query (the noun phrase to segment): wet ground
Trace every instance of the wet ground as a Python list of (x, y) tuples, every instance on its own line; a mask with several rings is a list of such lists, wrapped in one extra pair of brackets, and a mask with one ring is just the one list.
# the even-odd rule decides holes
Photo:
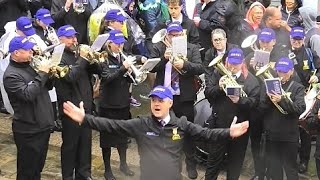
[[(0, 180), (11, 180), (16, 178), (16, 148), (13, 139), (11, 129), (11, 116), (2, 114), (0, 114), (0, 170), (1, 168)], [(60, 158), (61, 137), (61, 133), (56, 132), (51, 135), (50, 141), (50, 145), (46, 161), (45, 167), (42, 174), (42, 179), (49, 180), (61, 179)], [(119, 158), (116, 150), (112, 149), (112, 167), (114, 174), (118, 180), (139, 180), (139, 157), (137, 150), (136, 144), (133, 139), (129, 146), (127, 154), (127, 161), (130, 167), (136, 174), (134, 177), (125, 177), (119, 170)], [(93, 130), (92, 162), (92, 173), (93, 179), (99, 180), (103, 180), (104, 167), (100, 149), (99, 146), (99, 133)], [(147, 100), (140, 99), (138, 91), (146, 95), (150, 89), (145, 84), (138, 87), (134, 87), (134, 95), (142, 102), (142, 106), (137, 108), (133, 106), (132, 110), (133, 118), (140, 114), (145, 115), (149, 114), (149, 101)], [(248, 148), (245, 161), (244, 160), (243, 171), (240, 180), (249, 180), (253, 173), (253, 163), (251, 155), (250, 148)], [(308, 175), (301, 176), (301, 179), (316, 179), (314, 160), (313, 159), (309, 166)], [(199, 173), (198, 180), (204, 179), (204, 166), (198, 166), (198, 171)], [(223, 171), (219, 177), (219, 180), (223, 180), (226, 179)], [(186, 180), (186, 172), (184, 168), (183, 174)], [(312, 156), (314, 151), (314, 146), (313, 144)]]

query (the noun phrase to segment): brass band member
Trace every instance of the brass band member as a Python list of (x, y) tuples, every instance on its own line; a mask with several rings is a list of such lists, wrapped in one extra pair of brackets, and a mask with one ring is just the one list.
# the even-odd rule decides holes
[[(280, 95), (275, 92), (266, 93), (262, 98), (259, 107), (261, 113), (264, 121), (264, 127), (266, 135), (266, 155), (268, 174), (271, 179), (283, 179), (283, 168), (288, 179), (293, 180), (298, 180), (298, 169), (296, 161), (297, 157), (299, 136), (298, 121), (299, 115), (305, 110), (304, 93), (304, 87), (299, 83), (295, 82), (292, 78), (294, 71), (294, 66), (293, 61), (284, 56), (276, 62), (275, 67), (277, 74), (281, 81), (283, 92), (288, 93)], [(287, 114), (281, 113), (278, 108), (273, 104), (277, 103)]]
[[(170, 88), (174, 95), (173, 98), (174, 99), (172, 108), (177, 117), (186, 116), (189, 122), (193, 122), (194, 119), (193, 104), (196, 99), (196, 90), (193, 81), (195, 75), (199, 75), (203, 73), (203, 67), (201, 63), (201, 58), (198, 46), (194, 45), (190, 43), (187, 44), (187, 62), (182, 59), (178, 59), (171, 63), (169, 61), (171, 55), (170, 48), (166, 46), (163, 42), (159, 42), (153, 46), (153, 48), (149, 55), (152, 57), (160, 57), (161, 61), (156, 65), (152, 71), (157, 73), (156, 78), (154, 85), (163, 85)], [(198, 174), (196, 170), (196, 163), (194, 159), (194, 145), (190, 138), (187, 136), (185, 145), (186, 161), (187, 169), (189, 178), (193, 179), (197, 178)], [(173, 22), (167, 26), (167, 34), (165, 40), (170, 47), (173, 37), (183, 36), (183, 30), (180, 23)], [(183, 72), (180, 74), (176, 71)]]
[(10, 41), (9, 48), (9, 52), (11, 53), (10, 62), (4, 74), (4, 86), (5, 88), (14, 111), (12, 128), (14, 140), (17, 148), (17, 180), (41, 180), (41, 172), (44, 166), (48, 148), (50, 134), (54, 125), (54, 116), (48, 90), (53, 88), (53, 83), (49, 79), (49, 64), (42, 63), (39, 67), (39, 71), (38, 73), (29, 65), (31, 58), (34, 44), (28, 41), (25, 37), (17, 36)]
[[(295, 54), (294, 63), (294, 68), (300, 78), (302, 85), (308, 90), (310, 83), (317, 83), (319, 80), (320, 74), (319, 70), (320, 60), (315, 51), (311, 50), (310, 48), (306, 48), (304, 44), (305, 33), (303, 27), (293, 27), (291, 30), (290, 35), (291, 51)], [(308, 163), (310, 158), (311, 146), (311, 136), (304, 129), (300, 127), (299, 129), (300, 133), (301, 147), (300, 145), (299, 156), (300, 163), (299, 166), (299, 173), (304, 173), (307, 171)], [(316, 71), (316, 73), (313, 72)]]
[(320, 134), (319, 136), (320, 128), (320, 100), (318, 96), (317, 99), (311, 112), (307, 119), (308, 126), (309, 128), (316, 129), (317, 131), (316, 143), (316, 147), (315, 154), (314, 154), (318, 178), (320, 178)]
[[(131, 58), (124, 57), (123, 48), (124, 44), (126, 41), (121, 31), (116, 30), (109, 31), (110, 36), (107, 41), (106, 46), (108, 53), (108, 59), (103, 65), (103, 71), (101, 77), (100, 94), (99, 111), (99, 116), (114, 119), (122, 119), (126, 120), (131, 118), (130, 108), (130, 104), (129, 97), (130, 99), (129, 87), (132, 80), (129, 75), (125, 76), (125, 74), (129, 72), (130, 67), (133, 63)], [(120, 171), (124, 173), (127, 176), (133, 176), (134, 172), (130, 170), (127, 164), (126, 160), (126, 156), (127, 146), (128, 140), (126, 136), (117, 135), (113, 135), (109, 133), (105, 132), (101, 132), (100, 137), (100, 148), (101, 146), (105, 167), (105, 173), (104, 175), (107, 180), (111, 180), (115, 179), (110, 166), (111, 147), (116, 147), (118, 151), (120, 158)], [(133, 79), (135, 74), (131, 73), (133, 77)]]
[(92, 105), (93, 103), (93, 96), (91, 80), (91, 74), (101, 74), (101, 68), (95, 63), (90, 65), (88, 61), (81, 57), (86, 57), (86, 52), (80, 51), (80, 57), (75, 56), (76, 47), (78, 44), (76, 35), (78, 34), (73, 27), (69, 25), (66, 25), (59, 28), (57, 34), (60, 40), (60, 42), (65, 44), (65, 50), (62, 57), (60, 65), (63, 66), (67, 66), (71, 69), (64, 77), (57, 80), (55, 85), (57, 90), (59, 109), (59, 113), (63, 128), (62, 131), (62, 139), (63, 141), (61, 149), (61, 158), (62, 178), (67, 180), (73, 178), (75, 172), (75, 179), (82, 179), (91, 178), (91, 138), (92, 140), (91, 130), (86, 128), (81, 127), (64, 114), (61, 109), (64, 101), (70, 101), (76, 103), (83, 101), (86, 113), (91, 114), (93, 109)]
[[(238, 123), (250, 118), (250, 111), (258, 104), (260, 93), (260, 88), (258, 80), (251, 73), (246, 70), (244, 63), (243, 51), (237, 48), (233, 48), (228, 52), (225, 67), (232, 75), (237, 84), (240, 85), (247, 96), (240, 96), (238, 92), (227, 96), (221, 87), (228, 86), (228, 84), (225, 80), (225, 76), (222, 76), (217, 69), (212, 69), (213, 73), (209, 74), (205, 74), (206, 89), (205, 90), (205, 96), (211, 104), (213, 110), (209, 122), (209, 128), (224, 128), (230, 126), (234, 116), (238, 116)], [(240, 175), (240, 172), (245, 155), (249, 135), (246, 133), (240, 138), (232, 140), (222, 140), (210, 145), (209, 148), (209, 153), (205, 178), (207, 180), (212, 180), (217, 179), (226, 153), (227, 153), (227, 179), (238, 179)]]

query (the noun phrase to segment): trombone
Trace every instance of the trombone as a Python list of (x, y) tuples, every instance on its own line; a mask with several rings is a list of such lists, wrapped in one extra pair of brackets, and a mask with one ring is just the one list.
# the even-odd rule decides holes
[(162, 29), (157, 32), (156, 32), (152, 38), (152, 43), (156, 43), (160, 42), (164, 43), (167, 48), (168, 48), (171, 53), (171, 55), (169, 59), (169, 61), (172, 65), (173, 68), (181, 75), (185, 73), (185, 72), (179, 69), (175, 66), (174, 67), (174, 62), (180, 59), (187, 61), (187, 57), (184, 56), (180, 54), (176, 55), (178, 56), (173, 56), (172, 53), (172, 46), (166, 39), (167, 31), (166, 29)]
[[(269, 70), (270, 70), (272, 66), (270, 62), (269, 64), (266, 65), (261, 68), (256, 72), (256, 76), (260, 77), (263, 80), (267, 79), (271, 79), (274, 78), (272, 74), (271, 74)], [(281, 91), (282, 97), (283, 97), (288, 100), (289, 100), (290, 103), (294, 103), (293, 102), (290, 97), (291, 93), (289, 93), (285, 92), (281, 87)], [(272, 102), (282, 114), (288, 114), (288, 112), (283, 109), (277, 102), (273, 102), (272, 100)]]

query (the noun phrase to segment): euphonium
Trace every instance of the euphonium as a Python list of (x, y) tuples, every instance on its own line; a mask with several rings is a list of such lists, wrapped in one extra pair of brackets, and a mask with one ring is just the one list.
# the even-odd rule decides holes
[[(49, 74), (52, 76), (55, 76), (57, 78), (62, 78), (68, 73), (69, 69), (67, 66), (61, 67), (56, 65), (52, 65), (50, 68)], [(49, 63), (51, 62), (49, 58), (45, 56), (41, 56), (37, 55), (36, 56), (32, 56), (32, 60), (30, 64), (31, 67), (37, 72), (39, 71), (39, 67), (41, 64), (42, 63)]]
[(96, 51), (92, 51), (90, 47), (90, 46), (84, 44), (80, 44), (78, 47), (78, 49), (79, 53), (83, 51), (84, 51), (86, 55), (87, 54), (84, 58), (88, 61), (91, 63), (89, 64), (98, 63), (103, 63), (107, 57), (108, 53), (106, 51), (102, 51), (101, 53)]
[(73, 3), (73, 8), (75, 12), (79, 14), (84, 12), (85, 10), (85, 8), (83, 0), (74, 0)]
[[(271, 63), (270, 63), (266, 65), (261, 68), (257, 71), (256, 76), (260, 77), (262, 80), (267, 79), (269, 79), (274, 78), (272, 74), (270, 73)], [(285, 92), (281, 87), (281, 91), (282, 97), (283, 97), (288, 100), (289, 100), (290, 103), (293, 103), (290, 97), (290, 93)], [(288, 112), (283, 109), (278, 103), (272, 101), (273, 103), (282, 114), (288, 114)]]
[[(223, 89), (227, 95), (226, 88), (227, 87), (241, 87), (232, 76), (232, 73), (228, 70), (225, 67), (222, 62), (223, 55), (220, 55), (215, 58), (209, 63), (208, 67), (214, 66), (219, 72), (219, 73), (223, 75), (221, 78), (223, 78), (225, 82), (226, 82), (224, 87), (223, 88)], [(243, 91), (242, 87), (241, 89), (240, 96), (243, 97), (247, 97), (247, 94)]]
[[(135, 85), (139, 84), (146, 80), (147, 76), (147, 72), (142, 72), (137, 69), (133, 63), (131, 66), (130, 64), (130, 68), (132, 72), (131, 72), (127, 71), (127, 74), (126, 72), (125, 76), (129, 76)], [(121, 56), (126, 60), (131, 57), (126, 56), (121, 50), (120, 52)], [(136, 76), (134, 78), (132, 75), (132, 73)], [(135, 56), (134, 59), (131, 61), (134, 61), (135, 60)]]

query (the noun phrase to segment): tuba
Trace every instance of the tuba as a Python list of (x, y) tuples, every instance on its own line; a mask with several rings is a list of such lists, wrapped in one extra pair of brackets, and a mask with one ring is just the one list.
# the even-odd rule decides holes
[[(127, 71), (125, 75), (123, 76), (129, 76), (135, 85), (139, 84), (146, 80), (147, 76), (147, 72), (142, 72), (139, 70), (137, 68), (133, 63), (131, 66), (130, 64), (130, 68), (132, 72)], [(132, 58), (132, 61), (135, 61), (136, 58), (131, 56), (129, 57), (125, 55), (121, 50), (120, 52), (121, 56), (126, 60), (130, 58)], [(133, 73), (135, 77), (133, 77), (132, 73)]]
[(76, 13), (80, 14), (84, 12), (85, 11), (84, 0), (74, 0), (73, 3), (73, 8)]
[[(221, 78), (222, 78), (226, 81), (226, 85), (223, 88), (224, 92), (227, 94), (226, 86), (227, 87), (242, 87), (236, 81), (232, 76), (232, 73), (226, 69), (222, 62), (223, 56), (224, 55), (220, 55), (215, 58), (209, 63), (208, 67), (214, 66), (219, 72), (219, 73), (223, 75)], [(242, 88), (241, 88), (240, 97), (247, 97), (247, 95)]]
[[(271, 67), (272, 67), (271, 63), (270, 63), (266, 65), (261, 68), (256, 72), (256, 76), (261, 78), (262, 80), (267, 79), (275, 78), (273, 76), (270, 72)], [(290, 97), (290, 93), (285, 92), (281, 87), (281, 91), (282, 97), (283, 97), (288, 100), (289, 100), (290, 103), (293, 103)], [(278, 103), (274, 102), (273, 103), (282, 114), (288, 114), (288, 112), (283, 109)]]

